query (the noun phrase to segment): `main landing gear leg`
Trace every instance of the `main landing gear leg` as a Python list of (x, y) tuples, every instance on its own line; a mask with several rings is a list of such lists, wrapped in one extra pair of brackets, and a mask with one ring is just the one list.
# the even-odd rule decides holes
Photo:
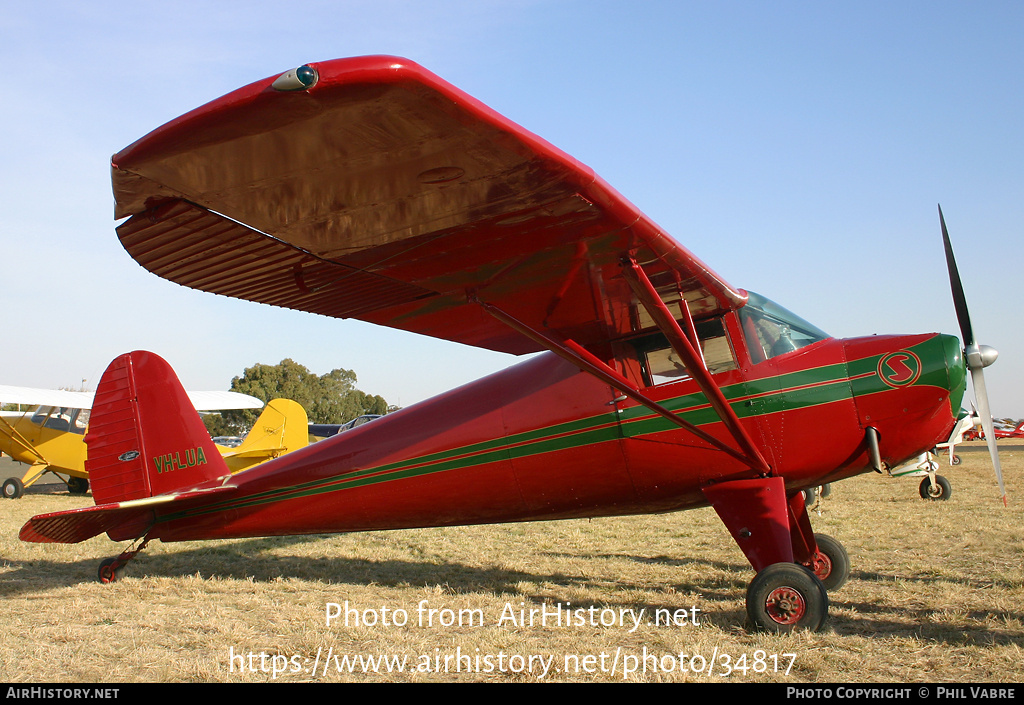
[[(783, 632), (799, 629), (819, 630), (827, 619), (828, 595), (819, 572), (832, 582), (832, 575), (842, 575), (841, 585), (848, 573), (848, 561), (836, 572), (835, 546), (846, 557), (841, 545), (825, 536), (822, 542), (812, 532), (801, 492), (787, 499), (783, 478), (772, 477), (724, 482), (706, 487), (704, 493), (757, 573), (748, 588), (746, 602), (748, 619), (755, 628)], [(828, 568), (823, 567), (828, 556)]]
[(99, 567), (98, 574), (98, 578), (101, 583), (106, 584), (116, 582), (120, 577), (124, 566), (148, 545), (149, 539), (143, 538), (140, 545), (134, 550), (130, 548), (123, 552), (117, 557), (104, 560)]

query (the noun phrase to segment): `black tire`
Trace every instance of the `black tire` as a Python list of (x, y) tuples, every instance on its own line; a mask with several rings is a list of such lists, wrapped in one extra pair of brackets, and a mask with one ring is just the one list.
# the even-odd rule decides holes
[(812, 571), (804, 566), (793, 563), (776, 563), (765, 568), (751, 581), (746, 598), (746, 609), (749, 622), (754, 628), (765, 631), (783, 633), (801, 629), (819, 631), (826, 621), (828, 610), (828, 596), (823, 584)]
[(850, 574), (850, 562), (848, 554), (843, 544), (829, 535), (821, 534), (814, 534), (819, 553), (809, 567), (821, 581), (827, 592), (831, 592), (840, 588), (847, 582)]
[(24, 494), (24, 486), (21, 480), (17, 478), (9, 478), (2, 484), (2, 493), (4, 498), (13, 499), (21, 498)]
[(87, 493), (89, 489), (89, 484), (87, 479), (75, 477), (69, 477), (67, 484), (69, 492), (74, 495), (83, 495)]
[(951, 465), (956, 466), (961, 464), (962, 460), (959, 455), (954, 454), (952, 457), (951, 461)]
[(98, 579), (100, 583), (107, 584), (114, 583), (120, 579), (122, 571), (120, 567), (115, 569), (114, 567), (117, 562), (117, 558), (109, 558), (101, 562), (98, 571)]
[(944, 477), (940, 475), (935, 475), (935, 486), (932, 485), (929, 477), (925, 477), (920, 486), (919, 490), (921, 498), (936, 501), (943, 501), (948, 500), (951, 495), (952, 490), (949, 481)]
[(819, 499), (827, 498), (831, 493), (831, 487), (830, 483), (825, 483), (827, 484), (806, 489), (802, 491), (804, 498), (805, 506), (810, 507), (814, 505)]

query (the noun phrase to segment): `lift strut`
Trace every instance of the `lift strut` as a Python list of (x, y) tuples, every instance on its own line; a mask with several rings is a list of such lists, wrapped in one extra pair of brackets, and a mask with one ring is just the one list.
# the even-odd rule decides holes
[[(599, 379), (633, 400), (757, 471), (767, 474), (769, 467), (747, 438), (753, 453), (738, 450), (721, 441), (650, 398), (616, 370), (571, 339), (556, 340), (547, 334), (531, 327), (493, 305), (485, 302), (470, 294), (470, 300), (478, 304), (492, 316), (575, 366)], [(723, 404), (732, 418), (731, 422), (723, 419), (732, 433), (732, 425), (739, 427), (738, 418), (721, 396), (721, 392), (707, 374), (711, 386), (721, 399), (721, 404), (712, 403), (712, 408), (721, 415), (719, 409)], [(690, 360), (684, 357), (686, 364), (690, 367)]]

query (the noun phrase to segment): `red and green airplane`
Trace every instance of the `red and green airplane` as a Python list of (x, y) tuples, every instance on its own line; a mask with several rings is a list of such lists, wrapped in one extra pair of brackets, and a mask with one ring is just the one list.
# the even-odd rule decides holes
[(132, 352), (114, 360), (98, 387), (87, 443), (96, 506), (34, 517), (20, 532), (25, 541), (78, 542), (100, 533), (133, 546), (99, 568), (106, 582), (147, 542), (323, 533), (671, 512), (712, 505), (756, 571), (746, 595), (752, 624), (772, 630), (819, 629), (828, 614), (828, 598), (849, 576), (849, 559), (840, 542), (813, 532), (801, 490), (898, 465), (948, 440), (960, 413), (969, 368), (977, 383), (995, 351), (975, 344), (943, 224), (952, 281), (966, 348), (952, 335), (925, 334), (836, 339), (761, 296), (729, 285), (584, 165), (411, 61), (377, 55), (310, 64), (237, 90), (157, 129), (111, 158), (119, 238), (142, 267), (185, 286), (290, 309), (361, 320), (498, 351), (546, 354), (236, 475), (229, 474), (168, 364), (151, 352)]

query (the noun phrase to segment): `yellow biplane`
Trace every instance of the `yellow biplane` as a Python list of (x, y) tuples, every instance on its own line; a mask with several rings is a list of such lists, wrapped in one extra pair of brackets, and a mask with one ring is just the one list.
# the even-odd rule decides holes
[[(93, 400), (93, 392), (36, 389), (0, 385), (0, 403), (30, 407), (29, 411), (0, 411), (0, 450), (15, 460), (30, 466), (22, 478), (12, 477), (2, 482), (3, 497), (14, 499), (22, 496), (25, 489), (49, 472), (63, 480), (72, 494), (84, 494), (89, 490), (88, 475), (85, 469), (86, 447), (84, 440)], [(233, 473), (308, 445), (308, 418), (301, 405), (289, 399), (276, 399), (269, 402), (244, 440), (235, 447), (217, 446)], [(258, 398), (232, 392), (189, 392), (189, 397), (198, 412), (233, 409), (256, 409), (265, 406)]]

